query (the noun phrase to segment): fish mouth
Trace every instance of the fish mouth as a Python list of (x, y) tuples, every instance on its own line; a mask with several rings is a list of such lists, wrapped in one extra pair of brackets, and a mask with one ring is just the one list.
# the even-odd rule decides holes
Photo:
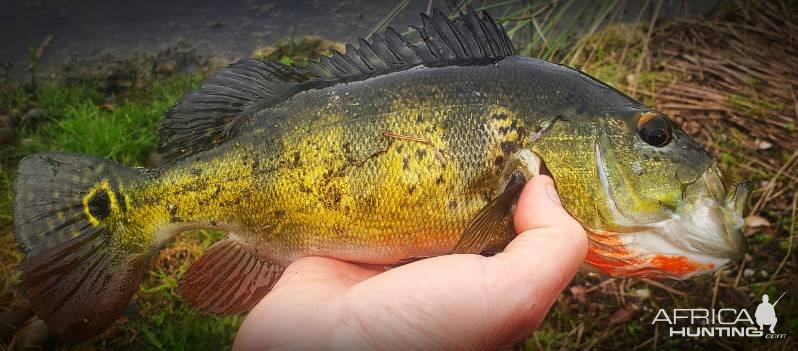
[(750, 192), (748, 182), (737, 183), (727, 189), (721, 180), (720, 172), (715, 165), (711, 166), (694, 182), (686, 186), (683, 195), (683, 204), (668, 218), (652, 223), (638, 223), (619, 212), (613, 198), (599, 152), (597, 158), (600, 178), (610, 209), (614, 214), (620, 228), (615, 231), (588, 228), (589, 246), (586, 262), (589, 267), (615, 276), (684, 279), (716, 270), (733, 260), (741, 258), (748, 250), (748, 244), (742, 232), (743, 221), (742, 212)]

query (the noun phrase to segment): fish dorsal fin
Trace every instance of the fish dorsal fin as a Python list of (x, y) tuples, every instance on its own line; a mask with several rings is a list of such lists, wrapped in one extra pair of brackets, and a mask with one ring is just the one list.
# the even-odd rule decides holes
[(467, 12), (451, 20), (438, 9), (434, 9), (432, 17), (422, 14), (422, 26), (411, 26), (420, 37), (420, 41), (412, 44), (409, 39), (389, 26), (382, 34), (374, 34), (370, 42), (361, 38), (357, 48), (347, 44), (345, 53), (334, 52), (330, 57), (321, 57), (319, 61), (310, 63), (307, 69), (323, 79), (340, 81), (364, 79), (373, 76), (403, 70), (419, 65), (434, 67), (461, 65), (480, 64), (512, 55), (514, 51), (511, 41), (504, 30), (485, 11), (480, 18), (470, 7)]
[(374, 34), (370, 41), (360, 38), (357, 47), (348, 44), (344, 54), (336, 51), (328, 57), (324, 56), (304, 67), (284, 64), (278, 62), (249, 59), (236, 63), (208, 78), (197, 91), (190, 94), (170, 110), (159, 128), (161, 139), (159, 151), (168, 162), (208, 149), (225, 141), (234, 130), (235, 125), (259, 110), (268, 108), (301, 91), (329, 86), (337, 83), (361, 80), (418, 66), (439, 67), (457, 65), (474, 65), (494, 62), (514, 53), (513, 45), (503, 28), (494, 21), (486, 11), (480, 17), (470, 8), (452, 21), (437, 8), (431, 17), (422, 13), (422, 26), (412, 26), (421, 40), (413, 42), (390, 27), (380, 34)]
[(247, 108), (256, 104), (277, 103), (285, 93), (310, 78), (293, 67), (278, 62), (247, 59), (234, 64), (206, 79), (198, 90), (191, 93), (170, 109), (159, 127), (160, 140), (159, 151), (163, 156), (164, 162), (169, 162), (210, 148), (223, 142), (226, 138), (226, 128), (238, 118)]

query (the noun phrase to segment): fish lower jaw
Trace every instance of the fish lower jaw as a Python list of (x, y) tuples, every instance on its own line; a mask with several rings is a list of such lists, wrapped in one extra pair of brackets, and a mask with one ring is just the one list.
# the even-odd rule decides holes
[(586, 263), (589, 267), (617, 277), (658, 278), (667, 278), (680, 280), (715, 271), (729, 262), (730, 258), (711, 256), (682, 248), (662, 237), (660, 233), (654, 231), (627, 233), (620, 233), (591, 229), (587, 229), (589, 233), (589, 246), (586, 258)]

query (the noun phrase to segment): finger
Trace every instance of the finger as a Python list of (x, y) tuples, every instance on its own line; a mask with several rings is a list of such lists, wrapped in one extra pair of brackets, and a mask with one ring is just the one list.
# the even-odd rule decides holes
[[(281, 301), (281, 305), (286, 307), (303, 305), (302, 301), (324, 301), (345, 291), (352, 286), (381, 272), (375, 269), (371, 269), (354, 264), (324, 257), (305, 257), (295, 261), (288, 266), (281, 277), (270, 292), (255, 308), (252, 312), (258, 312), (260, 305), (268, 305), (270, 300)], [(286, 303), (286, 301), (293, 301), (293, 303)]]
[(552, 179), (544, 175), (539, 175), (534, 177), (527, 183), (520, 196), (515, 211), (514, 222), (516, 231), (520, 233), (533, 228), (551, 227), (567, 225), (576, 226), (580, 226), (563, 208)]
[[(261, 349), (273, 344), (274, 340), (291, 340), (293, 345), (312, 344), (313, 340), (303, 331), (324, 328), (313, 328), (313, 324), (326, 325), (325, 319), (333, 313), (325, 313), (323, 302), (328, 301), (348, 290), (351, 286), (383, 271), (329, 258), (319, 257), (306, 257), (295, 261), (287, 267), (281, 277), (270, 292), (252, 309), (239, 329), (236, 337), (234, 349)], [(284, 318), (291, 315), (295, 318)]]
[[(587, 240), (583, 227), (572, 217), (565, 210), (554, 187), (554, 183), (550, 177), (541, 175), (535, 177), (526, 185), (519, 198), (514, 217), (515, 227), (520, 234), (505, 248), (504, 253), (528, 260), (523, 266), (530, 268), (539, 263), (539, 257), (550, 255), (557, 256), (555, 262), (564, 262), (571, 263), (583, 260), (587, 247)], [(526, 232), (536, 228), (534, 235), (530, 235)], [(541, 250), (548, 247), (546, 251)]]
[(537, 176), (528, 183), (520, 196), (514, 219), (516, 227), (520, 233), (506, 248), (503, 252), (493, 257), (491, 264), (494, 274), (500, 277), (505, 289), (511, 289), (514, 293), (505, 299), (506, 303), (504, 311), (511, 316), (509, 321), (531, 328), (537, 327), (550, 307), (578, 270), (585, 256), (587, 249), (587, 240), (583, 227), (567, 213), (560, 203), (552, 179), (546, 176)]
[(344, 288), (348, 287), (382, 272), (383, 271), (374, 267), (360, 265), (324, 257), (304, 257), (295, 261), (288, 266), (274, 288), (288, 285), (292, 287), (310, 287), (310, 285), (321, 285), (334, 286), (338, 288)]

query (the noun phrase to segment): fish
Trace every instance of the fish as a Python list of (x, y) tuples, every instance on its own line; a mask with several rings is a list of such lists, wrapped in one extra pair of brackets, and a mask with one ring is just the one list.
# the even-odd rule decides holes
[(747, 252), (741, 215), (749, 194), (747, 183), (728, 180), (712, 156), (665, 115), (576, 69), (539, 59), (518, 56), (507, 33), (488, 13), (469, 10), (452, 19), (436, 9), (406, 36), (391, 28), (302, 66), (248, 58), (214, 74), (169, 110), (159, 128), (164, 165), (152, 169), (134, 168), (96, 157), (63, 152), (40, 153), (21, 159), (13, 187), (13, 228), (16, 242), (25, 255), (21, 265), (22, 283), (37, 315), (66, 340), (84, 340), (100, 333), (118, 318), (134, 294), (151, 258), (180, 232), (201, 228), (228, 233), (192, 264), (180, 282), (181, 296), (190, 304), (210, 313), (235, 314), (247, 311), (266, 295), (289, 263), (306, 256), (324, 256), (351, 262), (391, 266), (446, 254), (496, 254), (516, 236), (512, 219), (514, 207), (525, 182), (544, 173), (553, 178), (565, 209), (586, 228), (590, 241), (585, 266), (614, 276), (685, 279), (717, 269)]

